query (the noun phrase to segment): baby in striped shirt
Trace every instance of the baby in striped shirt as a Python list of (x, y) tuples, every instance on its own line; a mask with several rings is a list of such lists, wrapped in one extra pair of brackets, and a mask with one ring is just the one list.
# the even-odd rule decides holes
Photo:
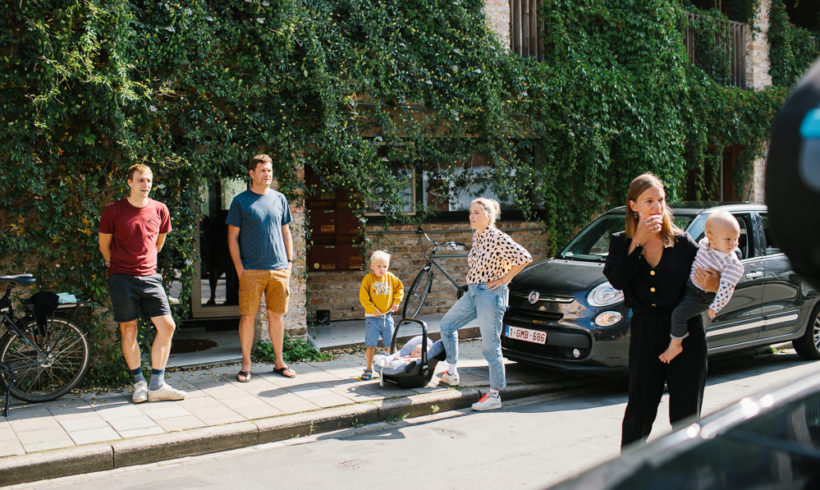
[[(744, 271), (744, 267), (735, 253), (740, 235), (740, 227), (735, 217), (726, 211), (716, 211), (708, 217), (705, 226), (706, 235), (698, 244), (699, 248), (692, 266), (692, 272), (682, 299), (671, 315), (670, 343), (666, 350), (658, 357), (662, 362), (668, 363), (682, 351), (682, 341), (688, 335), (687, 324), (689, 319), (707, 310), (711, 320), (728, 303)], [(717, 293), (706, 291), (697, 283), (693, 272), (698, 268), (707, 268), (720, 272), (720, 281)]]

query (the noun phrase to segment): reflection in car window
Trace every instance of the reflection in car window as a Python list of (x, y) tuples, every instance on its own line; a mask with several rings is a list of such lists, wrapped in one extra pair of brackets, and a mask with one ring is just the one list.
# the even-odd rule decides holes
[(765, 244), (765, 254), (770, 255), (782, 253), (781, 249), (775, 245), (773, 234), (770, 227), (769, 218), (767, 213), (761, 213), (760, 215), (762, 222), (762, 226), (764, 231), (766, 243)]
[(623, 214), (607, 214), (594, 221), (577, 235), (562, 251), (559, 256), (566, 259), (595, 261), (604, 262), (608, 253), (610, 235), (624, 229), (624, 222), (625, 218)]
[[(573, 239), (562, 251), (559, 255), (560, 258), (578, 260), (604, 262), (608, 254), (610, 234), (624, 230), (624, 214), (607, 214), (594, 221)], [(692, 216), (674, 216), (674, 223), (684, 230), (691, 220)]]

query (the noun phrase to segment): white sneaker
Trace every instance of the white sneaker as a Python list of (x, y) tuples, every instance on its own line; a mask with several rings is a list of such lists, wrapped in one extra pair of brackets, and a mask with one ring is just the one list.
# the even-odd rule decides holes
[(458, 373), (452, 375), (447, 371), (443, 373), (440, 379), (440, 383), (446, 384), (450, 386), (458, 386), (460, 381)]
[(134, 384), (134, 391), (132, 395), (132, 401), (135, 403), (141, 403), (147, 401), (148, 397), (147, 389), (147, 385), (146, 381), (141, 381)]
[(147, 395), (148, 401), (179, 400), (186, 398), (186, 392), (176, 389), (165, 383), (161, 387), (155, 390), (148, 390)]
[(474, 411), (484, 411), (498, 409), (502, 407), (500, 396), (492, 396), (489, 391), (477, 402), (471, 405)]

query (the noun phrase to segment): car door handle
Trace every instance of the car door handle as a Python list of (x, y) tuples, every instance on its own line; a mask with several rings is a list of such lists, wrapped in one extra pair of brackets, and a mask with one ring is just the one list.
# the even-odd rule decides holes
[(754, 272), (751, 272), (747, 274), (746, 273), (746, 278), (749, 279), (757, 279), (763, 277), (764, 274), (761, 272), (756, 272), (758, 271)]

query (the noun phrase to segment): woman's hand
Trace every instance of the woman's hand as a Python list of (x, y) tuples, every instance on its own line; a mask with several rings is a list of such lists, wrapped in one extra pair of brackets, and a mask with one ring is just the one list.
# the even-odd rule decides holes
[(503, 277), (487, 282), (486, 285), (488, 289), (494, 290), (501, 286), (508, 284), (510, 282), (509, 280), (505, 280), (507, 276), (501, 276)]
[(638, 221), (636, 231), (631, 242), (637, 246), (643, 245), (651, 238), (660, 232), (662, 228), (663, 215), (652, 215), (645, 217), (640, 217)]
[(711, 269), (703, 268), (696, 268), (694, 275), (695, 281), (707, 291), (715, 293), (718, 291), (720, 280), (720, 274)]
[(509, 284), (516, 275), (528, 265), (531, 261), (531, 260), (523, 264), (517, 265), (512, 267), (508, 273), (501, 277), (497, 279), (487, 282), (486, 284), (489, 289), (494, 290), (501, 286)]

